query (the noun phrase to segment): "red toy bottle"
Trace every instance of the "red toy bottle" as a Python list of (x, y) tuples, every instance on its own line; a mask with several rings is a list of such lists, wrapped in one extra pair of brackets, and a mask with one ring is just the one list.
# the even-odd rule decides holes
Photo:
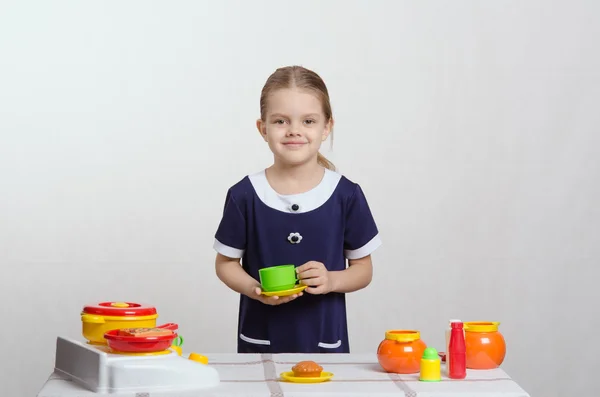
[(453, 322), (451, 325), (451, 331), (449, 347), (449, 372), (448, 376), (452, 379), (464, 379), (466, 376), (466, 345), (463, 330), (463, 322)]

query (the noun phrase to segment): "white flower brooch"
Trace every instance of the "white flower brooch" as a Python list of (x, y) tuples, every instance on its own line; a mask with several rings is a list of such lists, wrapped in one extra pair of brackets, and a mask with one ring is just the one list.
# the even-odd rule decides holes
[(301, 233), (290, 233), (287, 239), (288, 239), (289, 242), (293, 244), (297, 244), (301, 242), (302, 238), (303, 237), (299, 234)]

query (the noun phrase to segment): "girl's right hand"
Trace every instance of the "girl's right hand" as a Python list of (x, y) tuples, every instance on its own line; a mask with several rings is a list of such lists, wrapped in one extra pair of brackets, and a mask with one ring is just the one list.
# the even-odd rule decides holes
[(302, 292), (288, 296), (283, 297), (275, 296), (268, 297), (261, 294), (262, 290), (260, 287), (254, 287), (254, 295), (251, 295), (250, 297), (260, 301), (265, 304), (272, 305), (278, 305), (283, 304), (302, 296)]

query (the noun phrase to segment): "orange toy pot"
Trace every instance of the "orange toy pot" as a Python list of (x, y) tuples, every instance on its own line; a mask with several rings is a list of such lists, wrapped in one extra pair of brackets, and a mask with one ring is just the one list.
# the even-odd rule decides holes
[(387, 372), (403, 374), (418, 373), (420, 370), (420, 361), (424, 351), (427, 346), (420, 338), (420, 332), (413, 330), (390, 330), (385, 332), (385, 339), (378, 345), (377, 355), (379, 363), (383, 369)]
[(465, 322), (466, 364), (467, 368), (472, 369), (491, 369), (498, 368), (502, 363), (505, 357), (506, 351), (506, 345), (504, 337), (498, 330), (499, 322)]

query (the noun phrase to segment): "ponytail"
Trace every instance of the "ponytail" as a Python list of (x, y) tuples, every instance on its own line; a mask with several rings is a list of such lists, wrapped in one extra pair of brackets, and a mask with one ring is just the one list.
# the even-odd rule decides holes
[(317, 160), (318, 164), (330, 170), (335, 171), (336, 169), (335, 165), (319, 152), (318, 154), (317, 152)]

